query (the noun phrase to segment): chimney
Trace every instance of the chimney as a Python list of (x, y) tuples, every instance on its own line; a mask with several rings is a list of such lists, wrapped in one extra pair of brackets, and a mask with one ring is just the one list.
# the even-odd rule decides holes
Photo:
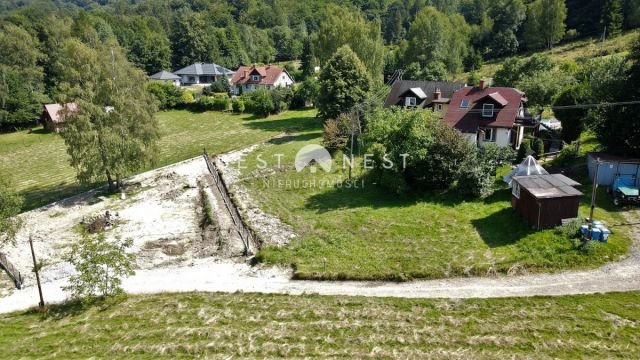
[(483, 90), (484, 89), (486, 89), (488, 84), (487, 84), (486, 80), (482, 79), (483, 80), (480, 80), (479, 84), (479, 88)]
[(441, 98), (441, 91), (438, 87), (433, 94), (433, 100), (440, 100)]

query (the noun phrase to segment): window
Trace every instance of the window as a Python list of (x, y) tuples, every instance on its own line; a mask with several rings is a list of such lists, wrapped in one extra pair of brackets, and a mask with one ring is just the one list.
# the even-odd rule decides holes
[(512, 184), (512, 195), (516, 197), (518, 199), (520, 199), (520, 186), (517, 182), (513, 181)]
[(437, 110), (438, 112), (442, 112), (443, 108), (443, 105), (441, 104), (437, 104)]
[(405, 100), (405, 106), (410, 107), (415, 107), (417, 103), (416, 98), (414, 97), (406, 97)]
[(461, 102), (460, 107), (463, 108), (468, 108), (470, 103), (470, 100), (468, 99), (463, 99)]
[(495, 129), (490, 128), (486, 128), (482, 131), (484, 131), (483, 141), (487, 142), (491, 142), (495, 141)]
[(493, 117), (494, 111), (494, 105), (492, 104), (483, 104), (483, 108), (482, 115), (484, 117)]
[(252, 75), (252, 80), (255, 81), (260, 81), (260, 75)]

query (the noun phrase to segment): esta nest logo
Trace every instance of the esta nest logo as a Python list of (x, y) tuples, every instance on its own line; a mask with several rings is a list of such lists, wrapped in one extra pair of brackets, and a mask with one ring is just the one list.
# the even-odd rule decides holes
[[(389, 170), (397, 165), (387, 153), (378, 158), (378, 164), (374, 159), (374, 155), (366, 153), (357, 158), (344, 154), (340, 157), (334, 158), (326, 148), (317, 144), (309, 144), (300, 148), (293, 159), (282, 153), (267, 155), (260, 152), (255, 154), (256, 172), (269, 174), (261, 177), (263, 188), (284, 190), (291, 189), (316, 188), (329, 188), (360, 189), (365, 187), (365, 178), (360, 176), (345, 178), (347, 172), (351, 173), (357, 162), (361, 164), (360, 168), (365, 171), (374, 169), (376, 165)], [(409, 154), (399, 154), (398, 166), (405, 169)], [(238, 160), (238, 170), (247, 169), (246, 161), (244, 157)]]

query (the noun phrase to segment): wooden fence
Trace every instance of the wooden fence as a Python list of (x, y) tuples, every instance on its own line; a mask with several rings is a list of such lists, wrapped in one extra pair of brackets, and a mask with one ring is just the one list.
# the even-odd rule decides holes
[(17, 269), (8, 259), (4, 253), (0, 253), (0, 267), (2, 267), (14, 281), (15, 285), (20, 290), (24, 281), (24, 280), (21, 274)]
[(257, 242), (252, 231), (248, 228), (235, 205), (232, 201), (229, 194), (227, 186), (219, 172), (214, 162), (210, 159), (209, 155), (205, 151), (203, 155), (205, 159), (208, 169), (219, 192), (231, 217), (244, 246), (244, 255), (247, 256), (251, 253), (251, 245), (257, 246)]

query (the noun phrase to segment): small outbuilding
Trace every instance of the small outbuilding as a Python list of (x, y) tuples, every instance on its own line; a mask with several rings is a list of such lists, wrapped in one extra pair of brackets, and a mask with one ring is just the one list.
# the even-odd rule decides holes
[(583, 193), (574, 188), (574, 186), (579, 186), (579, 183), (561, 174), (548, 174), (544, 175), (518, 176), (512, 178), (512, 206), (530, 225), (536, 229), (540, 229), (549, 228), (561, 225), (563, 219), (574, 218), (578, 216), (578, 210), (580, 199)]
[(66, 103), (64, 104), (45, 104), (43, 107), (43, 111), (40, 120), (42, 124), (47, 130), (58, 133), (63, 130), (65, 120), (65, 116), (70, 113), (77, 111), (77, 105), (74, 103)]
[(169, 83), (178, 86), (180, 85), (180, 76), (177, 75), (167, 71), (164, 70), (149, 76), (149, 80), (158, 82)]

